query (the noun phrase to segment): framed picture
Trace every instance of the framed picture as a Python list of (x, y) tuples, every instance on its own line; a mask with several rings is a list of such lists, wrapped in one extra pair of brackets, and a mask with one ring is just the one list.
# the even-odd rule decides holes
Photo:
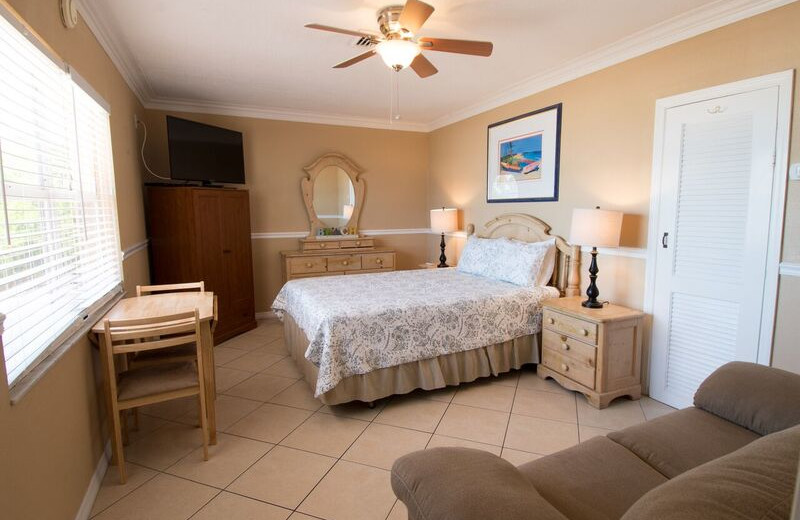
[(555, 105), (489, 125), (487, 135), (487, 202), (523, 202), (558, 201), (561, 117), (562, 104)]

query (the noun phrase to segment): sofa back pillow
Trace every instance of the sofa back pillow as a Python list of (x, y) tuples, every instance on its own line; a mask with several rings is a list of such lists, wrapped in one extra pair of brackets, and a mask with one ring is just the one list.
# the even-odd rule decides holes
[(555, 239), (541, 242), (529, 243), (505, 238), (489, 239), (474, 237), (469, 237), (458, 264), (457, 271), (478, 275), (523, 286), (533, 286), (546, 285), (552, 275), (555, 262)]

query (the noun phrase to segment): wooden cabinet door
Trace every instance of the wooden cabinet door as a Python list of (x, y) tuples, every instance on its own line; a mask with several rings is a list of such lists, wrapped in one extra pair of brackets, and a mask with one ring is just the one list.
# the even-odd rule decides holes
[(254, 322), (254, 305), (251, 236), (250, 229), (249, 196), (248, 191), (231, 191), (222, 193), (220, 199), (220, 227), (222, 235), (222, 260), (224, 272), (227, 279), (229, 313), (232, 325), (239, 326)]
[(222, 228), (222, 201), (217, 190), (194, 189), (193, 194), (193, 205), (196, 237), (195, 244), (196, 249), (195, 253), (200, 267), (200, 275), (205, 283), (206, 290), (214, 292), (217, 296), (220, 316), (219, 329), (224, 329), (230, 320), (228, 315), (230, 311), (230, 292), (225, 272), (225, 266), (223, 252), (225, 247), (223, 242), (224, 232)]

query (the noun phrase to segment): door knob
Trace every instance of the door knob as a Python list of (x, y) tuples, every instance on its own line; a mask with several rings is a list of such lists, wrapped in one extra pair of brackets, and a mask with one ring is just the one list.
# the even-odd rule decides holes
[(661, 245), (662, 243), (662, 248), (668, 248), (668, 232), (664, 232), (662, 236)]

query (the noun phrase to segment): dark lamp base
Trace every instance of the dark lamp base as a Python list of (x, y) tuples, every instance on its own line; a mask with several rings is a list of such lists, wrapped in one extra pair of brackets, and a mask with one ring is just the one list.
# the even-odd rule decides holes
[(603, 302), (598, 301), (589, 299), (582, 302), (581, 303), (582, 306), (588, 308), (603, 308), (604, 305)]

